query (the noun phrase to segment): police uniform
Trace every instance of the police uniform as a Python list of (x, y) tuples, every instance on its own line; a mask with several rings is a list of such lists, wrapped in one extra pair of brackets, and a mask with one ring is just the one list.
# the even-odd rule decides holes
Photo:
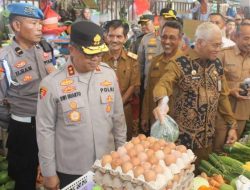
[[(8, 153), (7, 157), (8, 161), (8, 168), (9, 176), (15, 180), (16, 184), (15, 189), (35, 189), (36, 176), (38, 163), (38, 152), (36, 138), (35, 120), (38, 91), (40, 81), (47, 75), (55, 69), (52, 63), (52, 57), (51, 50), (45, 52), (43, 48), (39, 43), (27, 50), (23, 50), (15, 40), (15, 37), (10, 46), (4, 47), (0, 53), (0, 68), (1, 72), (0, 81), (0, 115), (1, 127), (8, 128), (9, 135), (7, 141)], [(32, 5), (24, 3), (19, 3), (15, 4), (10, 4), (8, 8), (11, 14), (38, 19), (42, 19), (43, 17), (42, 11)], [(10, 118), (9, 122), (5, 119)]]
[(146, 120), (147, 121), (149, 126), (153, 124), (155, 120), (154, 116), (153, 115), (153, 110), (156, 106), (156, 105), (153, 98), (153, 90), (155, 86), (163, 75), (166, 73), (166, 70), (169, 63), (173, 61), (179, 56), (182, 54), (181, 50), (178, 50), (174, 56), (169, 59), (166, 59), (163, 53), (153, 58), (149, 71), (149, 76), (148, 81), (143, 100), (142, 111), (142, 117), (141, 115), (142, 120)]
[[(126, 141), (126, 126), (121, 96), (115, 72), (106, 64), (102, 63), (93, 71), (82, 73), (78, 73), (70, 59), (65, 67), (49, 76), (44, 79), (40, 85), (40, 93), (38, 102), (37, 123), (37, 138), (39, 150), (39, 158), (42, 174), (46, 177), (57, 175), (57, 172), (70, 175), (82, 175), (89, 171), (95, 160), (123, 145)], [(100, 27), (91, 22), (82, 21), (72, 24), (71, 41), (78, 45), (84, 54), (94, 54), (103, 52), (109, 50), (101, 39), (102, 31)], [(61, 179), (59, 174), (61, 188), (66, 185), (64, 180)]]
[[(250, 56), (243, 57), (240, 50), (237, 45), (223, 50), (219, 56), (222, 62), (229, 88), (230, 89), (239, 88), (241, 83), (247, 78), (250, 78)], [(238, 124), (238, 135), (239, 139), (244, 130), (246, 122), (250, 117), (250, 100), (239, 100), (235, 97), (230, 95), (229, 98), (234, 114)], [(215, 143), (214, 147), (216, 151), (221, 151), (226, 139), (227, 131), (226, 125), (223, 119), (219, 114), (216, 120), (216, 130)]]
[[(109, 54), (111, 53), (106, 53), (103, 57), (103, 62), (107, 63), (111, 68), (115, 70), (117, 76), (121, 94), (123, 96), (126, 92), (130, 86), (140, 87), (140, 75), (139, 68), (137, 60), (137, 55), (134, 54), (130, 52), (126, 52), (125, 50), (122, 50), (120, 58), (118, 60), (114, 60), (113, 56)], [(133, 125), (133, 116), (131, 104), (132, 98), (131, 96), (128, 101), (124, 103), (124, 110), (126, 119), (127, 127), (127, 139), (129, 140), (133, 137), (131, 136), (136, 136), (138, 133), (138, 126)]]
[(169, 64), (165, 75), (160, 80), (154, 89), (153, 94), (156, 101), (165, 96), (170, 96), (177, 92), (173, 99), (173, 106), (169, 113), (175, 120), (179, 126), (180, 132), (178, 143), (183, 144), (189, 148), (193, 149), (198, 159), (206, 158), (211, 150), (212, 142), (214, 134), (214, 127), (215, 117), (218, 109), (223, 116), (228, 125), (235, 128), (237, 125), (233, 115), (228, 97), (229, 91), (221, 62), (217, 59), (214, 61), (207, 61), (206, 63), (202, 63), (202, 61), (194, 50), (190, 50), (187, 56), (182, 56), (176, 59), (176, 61)]

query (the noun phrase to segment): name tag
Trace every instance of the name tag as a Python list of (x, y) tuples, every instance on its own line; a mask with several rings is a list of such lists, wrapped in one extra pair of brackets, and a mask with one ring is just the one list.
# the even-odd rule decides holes
[(222, 87), (221, 80), (218, 80), (218, 91), (221, 92)]

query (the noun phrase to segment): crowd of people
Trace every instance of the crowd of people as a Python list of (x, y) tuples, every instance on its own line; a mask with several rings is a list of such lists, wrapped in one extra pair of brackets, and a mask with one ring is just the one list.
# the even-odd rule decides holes
[[(35, 190), (38, 164), (44, 179), (44, 187), (49, 190), (56, 190), (64, 187), (91, 169), (93, 162), (107, 153), (114, 150), (140, 133), (150, 136), (150, 127), (158, 118), (162, 123), (167, 113), (178, 123), (180, 133), (177, 143), (182, 144), (193, 150), (197, 157), (196, 164), (202, 159), (206, 159), (211, 151), (221, 152), (224, 144), (232, 144), (240, 138), (250, 114), (250, 19), (245, 19), (240, 22), (233, 20), (227, 20), (219, 13), (213, 13), (209, 15), (208, 20), (197, 27), (193, 43), (189, 44), (183, 29), (183, 21), (177, 17), (177, 12), (169, 8), (164, 8), (160, 11), (158, 31), (154, 26), (154, 16), (148, 13), (141, 16), (138, 23), (141, 27), (141, 33), (135, 36), (125, 49), (125, 45), (128, 40), (129, 24), (121, 20), (112, 20), (107, 22), (101, 27), (91, 21), (89, 15), (89, 9), (84, 9), (81, 18), (72, 24), (70, 34), (70, 43), (68, 47), (70, 54), (66, 64), (60, 70), (54, 67), (53, 49), (46, 41), (42, 40), (42, 28), (43, 12), (38, 8), (28, 3), (14, 3), (7, 6), (10, 12), (9, 23), (14, 33), (14, 37), (11, 45), (0, 49), (0, 125), (3, 133), (7, 133), (7, 155), (9, 176), (15, 181), (15, 190)], [(164, 110), (162, 105), (166, 96), (170, 99), (168, 106)]]

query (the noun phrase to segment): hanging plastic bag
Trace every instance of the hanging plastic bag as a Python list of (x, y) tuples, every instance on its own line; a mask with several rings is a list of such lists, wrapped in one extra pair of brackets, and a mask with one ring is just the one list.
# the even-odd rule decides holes
[[(179, 135), (179, 128), (177, 124), (170, 116), (166, 115), (164, 119), (164, 121), (162, 124), (158, 119), (151, 127), (151, 133), (150, 135), (154, 137), (159, 139), (163, 139), (170, 142), (174, 142), (178, 139)], [(161, 109), (166, 110), (166, 106), (168, 106), (168, 97), (164, 97), (162, 102)]]

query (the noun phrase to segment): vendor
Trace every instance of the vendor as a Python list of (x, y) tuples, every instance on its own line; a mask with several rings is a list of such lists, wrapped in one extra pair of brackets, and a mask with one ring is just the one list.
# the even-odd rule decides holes
[(166, 72), (155, 87), (153, 92), (155, 101), (158, 103), (158, 107), (154, 110), (156, 117), (163, 121), (167, 110), (161, 109), (162, 103), (162, 98), (165, 96), (169, 96), (176, 94), (174, 98), (173, 106), (170, 110), (170, 114), (175, 120), (179, 126), (180, 132), (178, 143), (182, 144), (192, 149), (198, 158), (196, 164), (197, 165), (200, 159), (207, 159), (209, 154), (212, 150), (212, 142), (215, 128), (214, 127), (215, 118), (217, 110), (221, 113), (229, 128), (227, 143), (234, 143), (237, 139), (237, 121), (233, 118), (233, 114), (228, 97), (229, 91), (221, 63), (217, 56), (221, 49), (222, 43), (222, 35), (220, 29), (214, 24), (206, 22), (198, 26), (195, 35), (195, 46), (194, 50), (190, 50), (186, 56), (181, 56), (167, 66)]
[(94, 23), (86, 21), (81, 21), (73, 24), (70, 39), (70, 58), (66, 66), (61, 70), (45, 78), (40, 85), (40, 96), (38, 102), (37, 125), (37, 136), (39, 151), (39, 159), (45, 187), (49, 189), (57, 189), (62, 188), (90, 170), (95, 160), (100, 158), (105, 154), (116, 149), (125, 143), (126, 139), (126, 126), (122, 100), (115, 72), (106, 64), (101, 62), (103, 52), (107, 52), (108, 48), (103, 41), (103, 37), (102, 29)]
[(42, 31), (42, 24), (43, 14), (41, 10), (30, 4), (24, 3), (16, 3), (8, 5), (8, 10), (10, 11), (9, 22), (12, 29), (15, 35), (11, 45), (3, 48), (0, 53), (0, 126), (5, 129), (8, 127), (9, 136), (7, 141), (8, 153), (7, 157), (8, 161), (8, 174), (15, 182), (15, 190), (36, 190), (36, 181), (38, 162), (38, 152), (36, 136), (36, 129), (35, 120), (38, 91), (40, 81), (47, 75), (55, 69), (52, 63), (52, 50), (48, 44), (41, 43)]

